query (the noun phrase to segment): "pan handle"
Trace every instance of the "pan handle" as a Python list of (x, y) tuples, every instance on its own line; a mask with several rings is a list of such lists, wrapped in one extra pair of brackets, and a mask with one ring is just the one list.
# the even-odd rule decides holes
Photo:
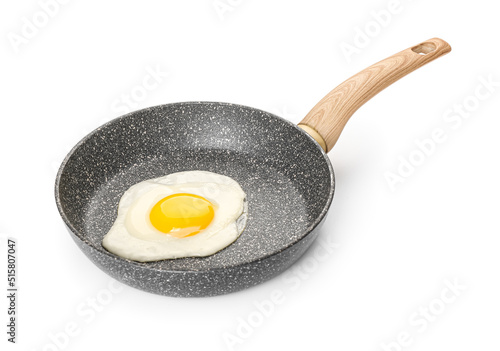
[(345, 81), (326, 95), (305, 117), (298, 125), (311, 135), (322, 147), (326, 152), (330, 151), (337, 141), (346, 123), (355, 111), (379, 92), (406, 75), (439, 57), (451, 51), (450, 45), (442, 39), (433, 38), (395, 54), (363, 70)]

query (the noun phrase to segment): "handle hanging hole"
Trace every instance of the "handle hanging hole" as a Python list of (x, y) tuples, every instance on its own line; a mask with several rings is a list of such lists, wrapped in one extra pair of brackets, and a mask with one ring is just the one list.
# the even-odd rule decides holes
[(430, 42), (425, 42), (411, 48), (412, 51), (420, 55), (425, 55), (434, 51), (435, 49), (436, 51), (436, 46), (434, 43)]

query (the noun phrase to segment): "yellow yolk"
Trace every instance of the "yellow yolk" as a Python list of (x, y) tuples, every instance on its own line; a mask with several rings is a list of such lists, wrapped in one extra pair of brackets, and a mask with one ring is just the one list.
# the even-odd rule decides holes
[(214, 206), (209, 201), (202, 197), (197, 195), (186, 193), (178, 193), (166, 197), (157, 202), (153, 207), (150, 213), (150, 222), (156, 229), (166, 234), (181, 238), (197, 234), (208, 226), (211, 222), (214, 216)]

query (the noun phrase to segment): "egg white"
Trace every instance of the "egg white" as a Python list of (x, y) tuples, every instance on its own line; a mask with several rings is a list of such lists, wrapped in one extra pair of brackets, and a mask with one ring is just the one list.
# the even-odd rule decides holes
[[(135, 184), (124, 193), (119, 203), (117, 217), (113, 225), (102, 241), (104, 248), (117, 255), (129, 259), (142, 262), (188, 257), (201, 257), (211, 255), (223, 249), (235, 241), (244, 229), (247, 209), (246, 195), (237, 182), (226, 176), (204, 171), (190, 171), (175, 173), (162, 177), (148, 180)], [(214, 205), (214, 218), (208, 226), (197, 234), (188, 237), (178, 238), (161, 232), (154, 228), (149, 219), (149, 215), (152, 208), (157, 202), (167, 196), (176, 193), (188, 193), (204, 197)]]

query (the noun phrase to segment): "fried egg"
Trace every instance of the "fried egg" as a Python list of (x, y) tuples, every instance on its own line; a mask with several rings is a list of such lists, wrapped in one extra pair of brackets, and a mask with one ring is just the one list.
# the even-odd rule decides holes
[(206, 171), (189, 171), (176, 173), (162, 177), (143, 181), (132, 186), (123, 195), (119, 203), (117, 217), (111, 228), (102, 241), (102, 245), (109, 251), (121, 257), (136, 261), (144, 262), (187, 257), (200, 257), (212, 255), (234, 242), (242, 232), (246, 223), (247, 205), (245, 193), (236, 181), (226, 176)]

